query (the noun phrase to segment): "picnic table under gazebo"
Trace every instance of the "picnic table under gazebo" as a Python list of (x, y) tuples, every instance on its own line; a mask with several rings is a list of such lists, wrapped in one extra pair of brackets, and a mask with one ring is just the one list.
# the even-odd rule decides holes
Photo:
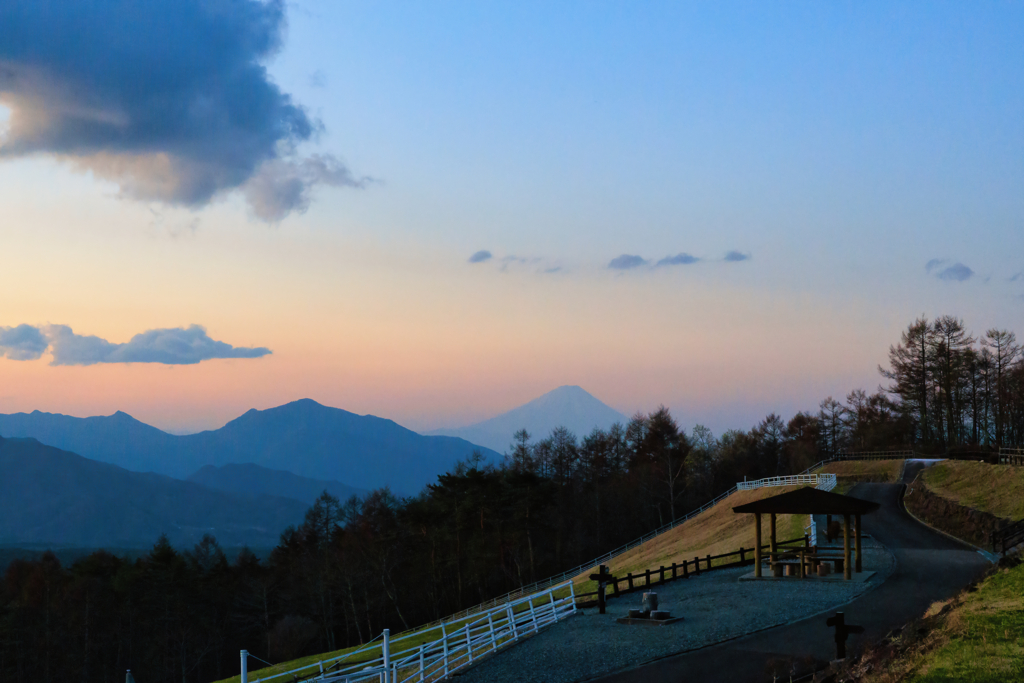
[[(879, 504), (844, 495), (823, 491), (809, 486), (732, 508), (735, 513), (749, 513), (755, 516), (755, 578), (762, 578), (762, 515), (770, 515), (770, 558), (774, 569), (779, 562), (780, 554), (778, 550), (776, 531), (776, 517), (780, 514), (796, 514), (842, 516), (844, 520), (843, 532), (843, 556), (842, 561), (845, 580), (851, 580), (853, 568), (851, 564), (851, 517), (855, 522), (855, 572), (862, 573), (861, 528), (861, 516), (878, 510)], [(805, 575), (805, 561), (821, 562), (821, 555), (802, 550), (796, 552), (800, 578)]]

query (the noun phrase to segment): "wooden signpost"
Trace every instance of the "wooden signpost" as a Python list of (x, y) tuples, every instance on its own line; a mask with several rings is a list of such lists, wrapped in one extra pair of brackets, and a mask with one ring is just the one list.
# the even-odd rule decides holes
[(606, 565), (600, 565), (598, 569), (598, 573), (589, 575), (589, 579), (597, 581), (598, 585), (597, 597), (599, 610), (600, 614), (606, 614), (606, 604), (605, 587), (607, 583), (615, 581), (615, 577), (610, 574)]
[(835, 627), (835, 639), (837, 650), (837, 659), (844, 659), (846, 656), (846, 641), (849, 634), (860, 634), (864, 632), (864, 628), (860, 625), (846, 624), (845, 617), (843, 612), (837, 612), (834, 617), (827, 618), (827, 627)]

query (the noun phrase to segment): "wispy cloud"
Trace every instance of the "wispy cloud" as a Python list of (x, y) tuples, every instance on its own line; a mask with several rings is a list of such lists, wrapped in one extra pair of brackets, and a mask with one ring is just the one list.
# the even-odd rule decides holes
[(1010, 278), (1010, 282), (1015, 282), (1024, 279), (1024, 271), (1017, 273)]
[(493, 256), (491, 252), (487, 250), (481, 250), (476, 252), (469, 257), (468, 262), (472, 264), (484, 262), (490, 260)]
[(701, 259), (686, 253), (680, 253), (674, 256), (670, 256), (663, 258), (657, 262), (656, 266), (659, 267), (675, 265), (687, 265), (699, 262)]
[(937, 267), (942, 265), (948, 261), (945, 259), (941, 259), (935, 258), (928, 261), (925, 266), (926, 272), (930, 273)]
[(735, 250), (731, 250), (724, 256), (724, 261), (729, 262), (740, 262), (752, 259), (751, 258), (751, 255)]
[(975, 274), (974, 271), (963, 263), (957, 262), (952, 265), (944, 268), (935, 275), (940, 279), (947, 281), (963, 282), (969, 279)]
[(263, 347), (250, 348), (238, 347), (210, 338), (203, 327), (196, 325), (185, 328), (153, 329), (136, 335), (127, 343), (113, 343), (96, 336), (78, 335), (67, 325), (51, 325), (43, 327), (20, 325), (13, 328), (0, 328), (0, 355), (13, 360), (36, 360), (48, 349), (53, 353), (52, 365), (91, 365), (101, 363), (156, 363), (172, 365), (193, 364), (212, 359), (257, 358), (273, 353), (268, 349)]
[(309, 76), (309, 85), (314, 88), (324, 88), (327, 84), (327, 79), (322, 70), (318, 69)]
[(315, 139), (323, 127), (271, 80), (264, 64), (279, 51), (286, 22), (284, 0), (235, 0), (213, 3), (202, 0), (152, 0), (127, 4), (121, 0), (95, 0), (63, 3), (10, 0), (0, 4), (0, 100), (10, 111), (9, 124), (0, 148), (0, 160), (47, 155), (117, 183), (124, 197), (188, 207), (202, 207), (220, 194), (242, 188), (256, 216), (269, 222), (308, 207), (311, 190), (318, 185), (364, 187), (367, 180), (357, 178), (337, 159), (328, 155), (300, 158), (296, 146)]
[(648, 264), (650, 262), (638, 255), (623, 254), (612, 259), (607, 266), (609, 269), (620, 270), (627, 270), (637, 268)]

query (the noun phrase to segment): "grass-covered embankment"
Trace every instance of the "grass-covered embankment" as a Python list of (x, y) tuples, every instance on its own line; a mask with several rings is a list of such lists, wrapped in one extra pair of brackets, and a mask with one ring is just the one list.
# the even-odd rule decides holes
[(820, 473), (832, 473), (837, 475), (837, 480), (841, 484), (846, 481), (855, 482), (897, 483), (903, 468), (904, 459), (896, 460), (853, 460), (828, 463), (819, 470)]
[(995, 567), (987, 578), (949, 601), (936, 603), (921, 620), (909, 624), (891, 638), (871, 648), (832, 680), (855, 681), (862, 683), (934, 683), (958, 681), (981, 683), (1000, 683), (1024, 680), (1024, 563), (1014, 566)]
[(1024, 468), (1018, 466), (998, 465), (969, 461), (943, 461), (923, 470), (914, 483), (909, 488), (904, 502), (910, 512), (923, 521), (956, 537), (981, 547), (988, 547), (990, 530), (1008, 520), (1015, 521), (1024, 519)]
[[(613, 576), (624, 576), (631, 571), (635, 574), (684, 561), (692, 562), (697, 555), (703, 560), (708, 555), (717, 555), (736, 551), (741, 547), (752, 549), (755, 544), (755, 533), (752, 515), (733, 513), (733, 507), (801, 488), (799, 486), (762, 488), (748, 491), (737, 491), (710, 509), (649, 541), (614, 558), (607, 563)], [(777, 540), (782, 541), (802, 536), (808, 520), (806, 515), (780, 515), (777, 519)], [(592, 569), (575, 578), (578, 593), (596, 591), (596, 582), (587, 579)], [(769, 543), (769, 526), (767, 520), (763, 520), (762, 544)], [(739, 558), (728, 558), (723, 560), (713, 561), (712, 565), (732, 562)]]

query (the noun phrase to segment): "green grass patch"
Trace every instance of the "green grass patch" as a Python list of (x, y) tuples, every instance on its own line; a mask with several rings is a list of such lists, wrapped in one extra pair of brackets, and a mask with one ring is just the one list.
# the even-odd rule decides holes
[(837, 475), (837, 479), (841, 482), (845, 480), (887, 483), (897, 483), (905, 461), (900, 460), (855, 460), (835, 462), (824, 465), (820, 471), (822, 473), (832, 473)]
[(1024, 519), (1024, 467), (1008, 465), (996, 465), (971, 461), (943, 461), (923, 470), (921, 476), (928, 489), (937, 495), (965, 506), (1000, 517), (1015, 520)]

